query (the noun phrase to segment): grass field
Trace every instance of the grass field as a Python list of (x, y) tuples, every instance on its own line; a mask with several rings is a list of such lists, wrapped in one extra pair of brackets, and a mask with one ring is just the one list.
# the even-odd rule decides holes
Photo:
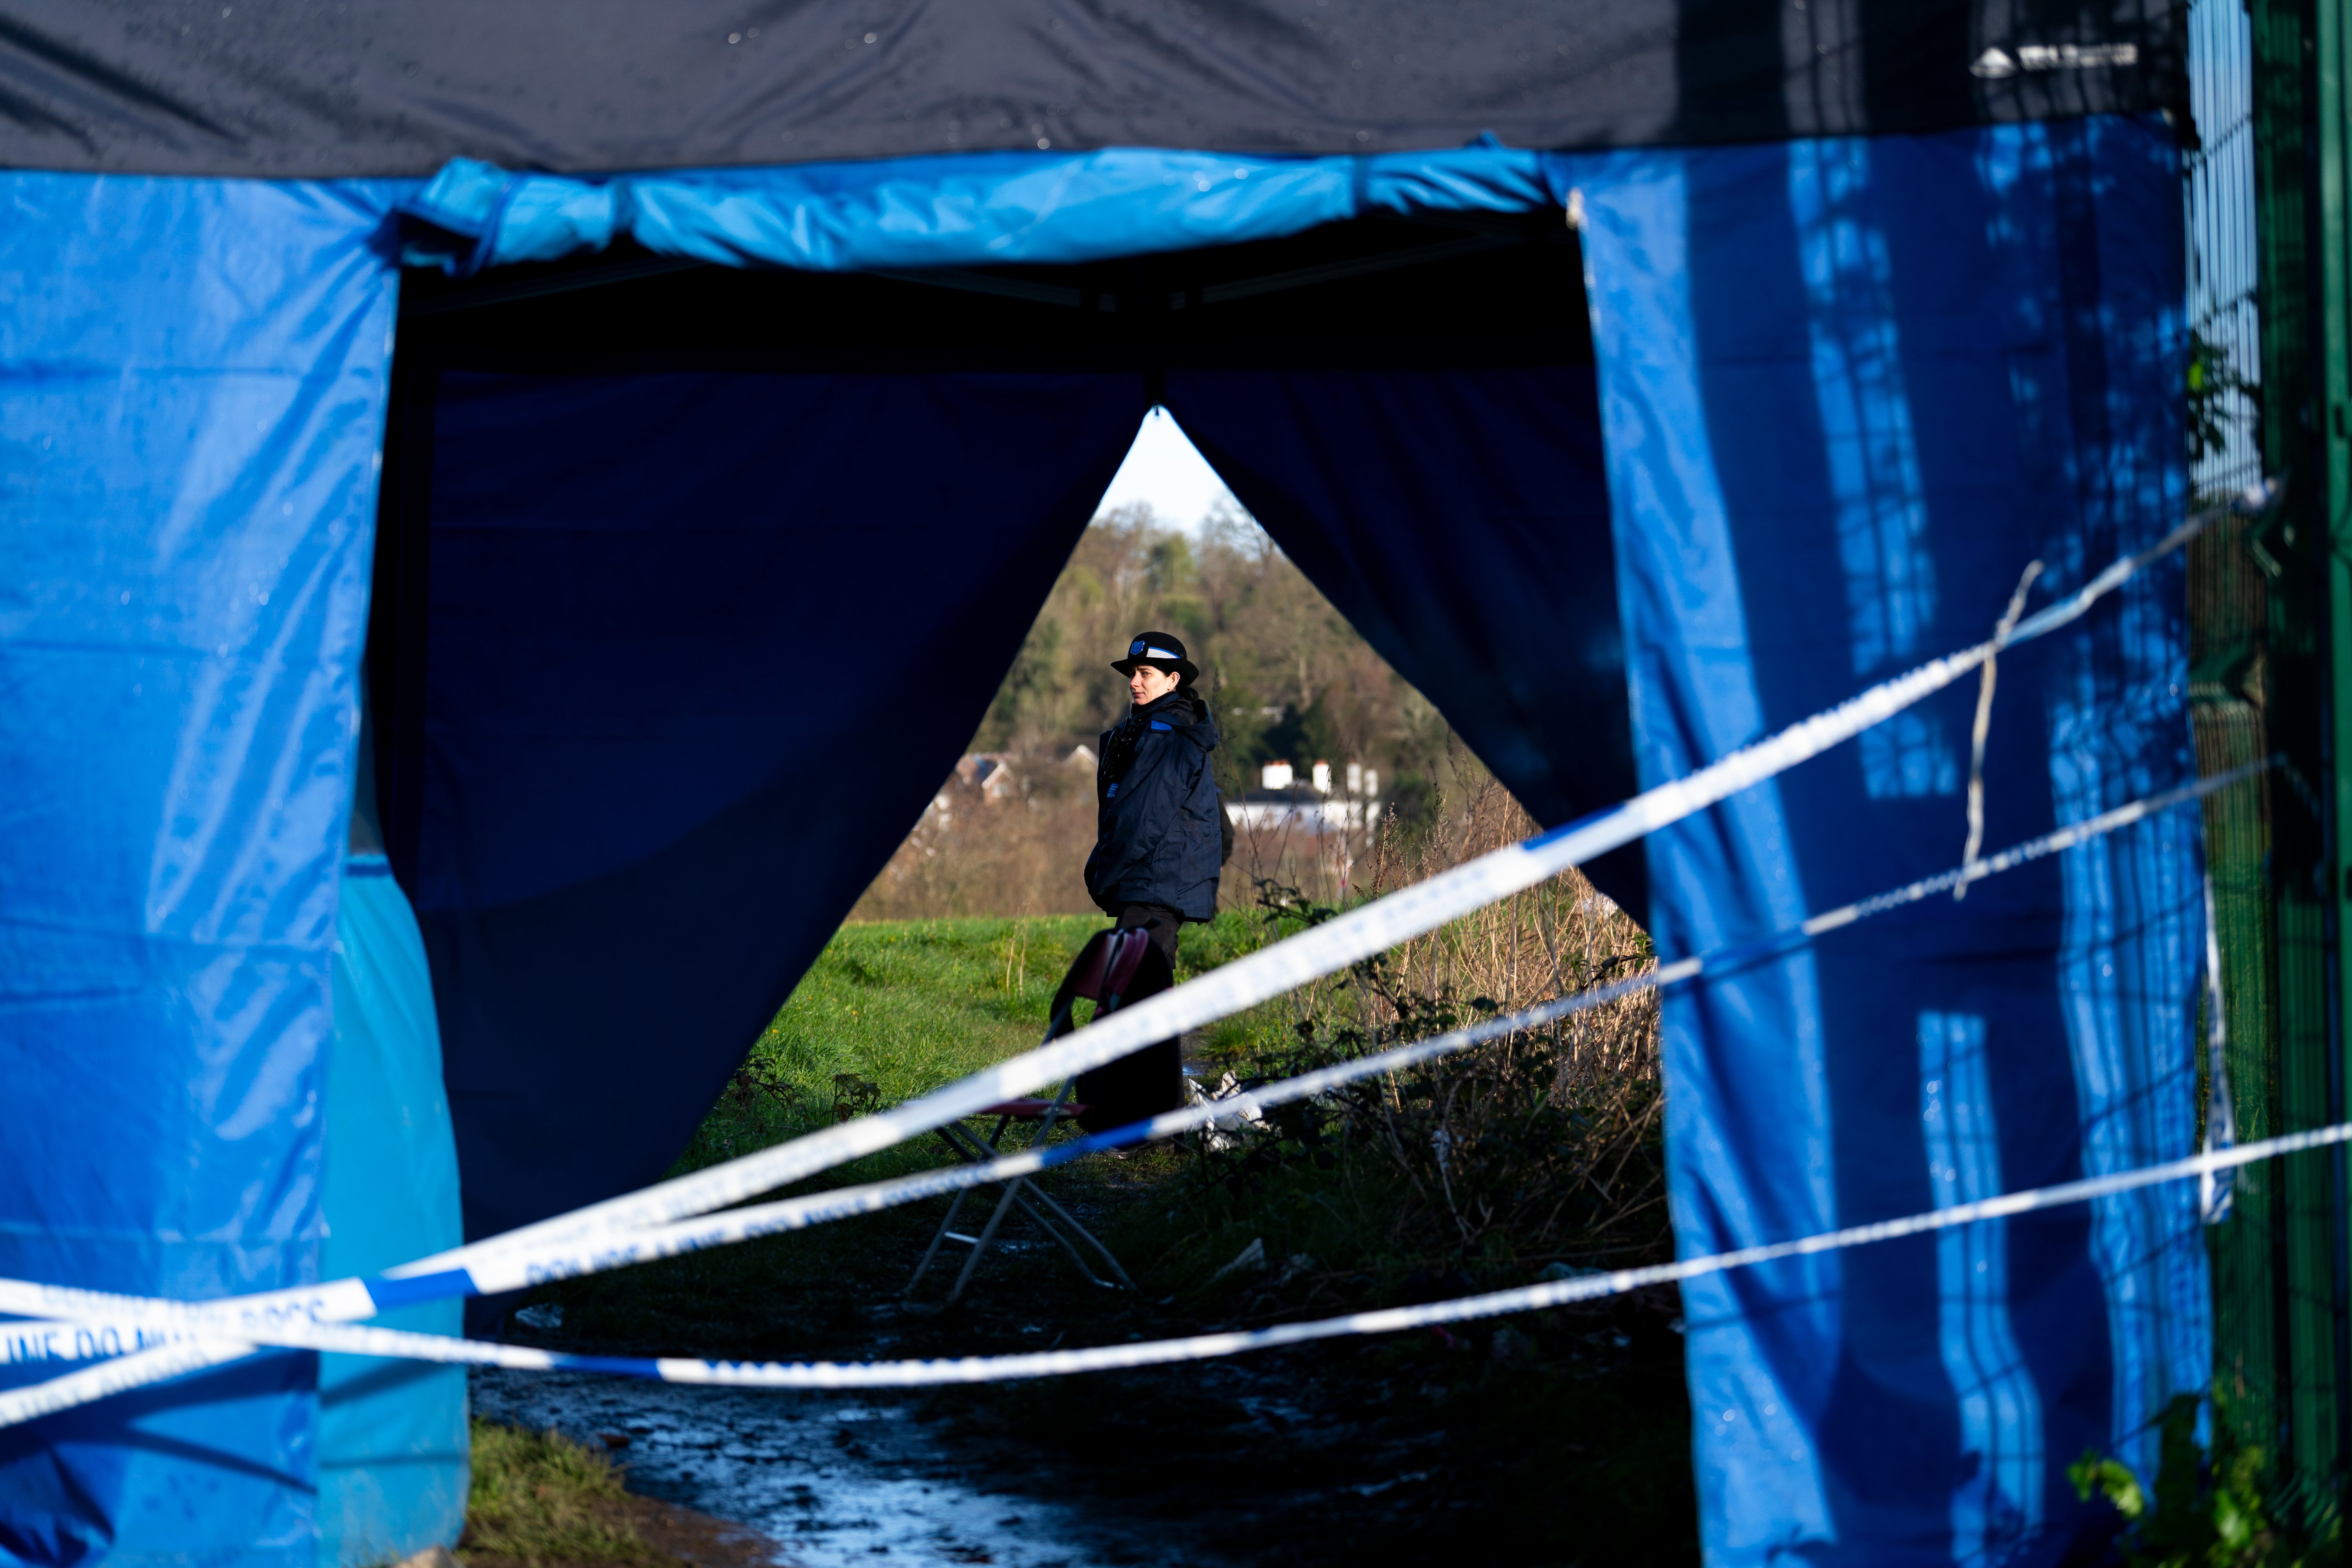
[[(1098, 915), (849, 923), (840, 929), (748, 1056), (744, 1068), (679, 1162), (679, 1172), (714, 1163), (831, 1121), (837, 1112), (896, 1104), (1039, 1045), (1051, 997), (1071, 961), (1088, 937), (1110, 923)], [(1264, 921), (1252, 913), (1229, 910), (1211, 924), (1185, 928), (1180, 952), (1179, 980), (1254, 949), (1265, 940)], [(837, 1181), (864, 1180), (938, 1163), (938, 1150), (919, 1142), (844, 1168)], [(1231, 1021), (1211, 1048), (1235, 1049), (1280, 1024), (1270, 1015)]]
[(675, 1561), (651, 1548), (626, 1512), (622, 1479), (607, 1459), (554, 1434), (531, 1434), (476, 1419), (471, 1425), (471, 1483), (465, 1548), (468, 1563), (514, 1563), (525, 1564), (573, 1563), (666, 1565)]
[(753, 1056), (814, 1093), (829, 1092), (835, 1074), (856, 1073), (877, 1084), (885, 1101), (894, 1103), (1034, 1045), (1046, 1023), (1046, 1005), (1061, 974), (1087, 937), (1108, 924), (1099, 917), (1063, 916), (844, 925), (755, 1047)]

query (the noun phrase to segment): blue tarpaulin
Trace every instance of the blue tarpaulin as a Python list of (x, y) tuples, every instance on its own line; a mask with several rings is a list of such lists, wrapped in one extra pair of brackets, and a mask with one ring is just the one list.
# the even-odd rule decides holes
[[(0, 334), (14, 567), (0, 595), (0, 766), (29, 816), (0, 847), (0, 1071), (38, 1116), (0, 1149), (0, 1273), (190, 1298), (314, 1279), (321, 1264), (320, 1147), (351, 1109), (319, 1100), (398, 248), (466, 271), (611, 242), (732, 264), (825, 268), (1054, 263), (1286, 234), (1368, 211), (1507, 213), (1580, 196), (1598, 365), (1383, 363), (1377, 320), (1350, 365), (764, 368), (677, 363), (437, 371), (402, 410), (425, 457), (399, 521), (418, 531), (403, 677), (421, 721), (386, 742), (421, 782), (414, 820), (390, 843), (429, 952), (469, 1231), (477, 1235), (641, 1184), (672, 1159), (744, 1048), (948, 771), (1158, 386), (1296, 559), (1548, 820), (1674, 775), (1989, 628), (2031, 558), (2063, 590), (2181, 511), (2178, 161), (2158, 122), (2097, 118), (1943, 135), (1552, 158), (1506, 150), (1285, 162), (1186, 153), (1038, 153), (579, 182), (457, 164), (430, 188), (13, 175), (4, 269), (31, 281)], [(2198, 849), (2186, 826), (2165, 821), (1672, 1001), (1665, 1032), (1674, 1217), (1685, 1252), (1784, 1237), (2186, 1152)], [(2060, 1471), (2086, 1447), (2138, 1447), (2148, 1415), (2205, 1376), (2203, 1273), (2185, 1188), (1694, 1286), (1685, 1299), (1706, 1545), (1717, 1561), (2056, 1562), (2083, 1518)], [(312, 1562), (378, 1451), (342, 1447), (319, 1394), (313, 1359), (278, 1355), (0, 1435), (0, 1562)], [(1969, 695), (1958, 690), (1648, 845), (1649, 912), (1663, 952), (1711, 947), (1954, 861), (1961, 837)], [(1993, 844), (2178, 783), (2189, 770), (2177, 566), (2065, 636), (2004, 658), (1986, 777)], [(396, 1408), (445, 1479), (446, 1385), (420, 1377)], [(425, 1117), (421, 1030), (404, 1026), (382, 1091)], [(405, 1540), (446, 1527), (438, 1479), (384, 1503)], [(379, 1225), (362, 1250), (430, 1245), (431, 1204)], [(429, 1131), (378, 1155), (446, 1169)], [(433, 220), (393, 234), (395, 200)]]
[[(331, 1033), (331, 962), (356, 735), (354, 689), (363, 636), (394, 293), (390, 213), (398, 187), (8, 174), (0, 251), (11, 307), (0, 316), (6, 566), (0, 583), (0, 760), (10, 825), (0, 843), (0, 1083), (16, 1115), (0, 1148), (0, 1274), (146, 1295), (204, 1298), (315, 1280), (321, 1238), (320, 1066)], [(0, 1432), (0, 1562), (49, 1564), (215, 1562), (315, 1568), (318, 1473), (316, 1357), (279, 1353)], [(8, 1387), (55, 1373), (37, 1364), (0, 1369)]]
[[(2030, 561), (2058, 593), (2176, 525), (2186, 503), (2178, 154), (2160, 122), (2093, 120), (1937, 135), (1564, 160), (1583, 200), (1637, 760), (1644, 785), (1674, 777), (1934, 654), (1987, 637)], [(1664, 1016), (1671, 1199), (1679, 1249), (1702, 1255), (2177, 1157), (2192, 1150), (2200, 898), (2196, 828), (2176, 813), (1978, 888), (1669, 996)], [(2089, 1517), (2063, 1472), (2089, 1447), (2153, 1463), (2151, 1423), (2173, 1394), (2202, 1390), (2210, 1359), (2204, 1259), (2190, 1185), (2174, 1184), (2071, 1209), (1693, 1281), (1683, 1291), (1705, 1540), (1715, 1563), (2055, 1563)], [(1648, 839), (1653, 936), (1664, 958), (1757, 936), (1959, 859), (1974, 687), (1948, 691), (1822, 760)], [(2173, 557), (2080, 629), (2002, 657), (1985, 770), (1989, 843), (2016, 842), (2190, 777), (2181, 563)]]

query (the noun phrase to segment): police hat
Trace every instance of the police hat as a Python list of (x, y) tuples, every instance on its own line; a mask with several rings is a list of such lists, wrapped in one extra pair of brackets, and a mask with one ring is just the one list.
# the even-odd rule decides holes
[(1185, 656), (1184, 644), (1173, 636), (1157, 631), (1138, 633), (1130, 641), (1127, 658), (1114, 662), (1111, 667), (1123, 675), (1131, 675), (1137, 664), (1147, 664), (1178, 674), (1181, 685), (1191, 685), (1198, 677), (1198, 669)]

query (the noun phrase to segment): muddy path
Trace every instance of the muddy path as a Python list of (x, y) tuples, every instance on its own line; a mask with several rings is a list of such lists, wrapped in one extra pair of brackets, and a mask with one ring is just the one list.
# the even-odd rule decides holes
[(953, 1462), (912, 1405), (654, 1384), (573, 1375), (537, 1376), (489, 1369), (475, 1373), (471, 1391), (477, 1415), (535, 1430), (551, 1428), (612, 1455), (633, 1491), (742, 1526), (763, 1539), (764, 1553), (737, 1542), (743, 1559), (807, 1568), (877, 1563), (995, 1563), (1006, 1568), (1103, 1568), (1148, 1561), (1187, 1565), (1218, 1561), (1141, 1541), (1078, 1506), (993, 1488)]
[(1098, 1568), (1146, 1563), (1207, 1568), (1457, 1560), (1538, 1563), (1671, 1563), (1694, 1559), (1685, 1531), (1687, 1425), (1679, 1418), (1679, 1345), (1663, 1312), (1637, 1301), (1609, 1316), (1272, 1354), (1146, 1373), (877, 1397), (694, 1388), (578, 1375), (480, 1371), (473, 1383), (477, 1415), (605, 1447), (637, 1493), (749, 1527), (774, 1543), (769, 1562), (818, 1568), (858, 1563), (996, 1563), (1010, 1568)]
[[(608, 1444), (632, 1490), (762, 1531), (782, 1564), (992, 1563), (1018, 1568), (1156, 1563), (1181, 1568), (1305, 1568), (1412, 1561), (1591, 1563), (1696, 1562), (1678, 1305), (1666, 1291), (1444, 1331), (1353, 1340), (1131, 1373), (858, 1396), (687, 1388), (582, 1376), (485, 1373), (474, 1384), (478, 1415)], [(908, 1296), (908, 1275), (940, 1216), (924, 1205), (551, 1288), (507, 1338), (572, 1351), (768, 1360), (961, 1356), (1147, 1340), (1473, 1292), (1514, 1278), (1509, 1268), (1388, 1279), (1362, 1268), (1266, 1267), (1210, 1280), (1164, 1264), (1168, 1157), (1138, 1155), (1061, 1172), (1057, 1194), (1128, 1258), (1141, 1291), (1108, 1291), (1086, 1284), (1043, 1238), (1011, 1227), (961, 1302), (946, 1306), (944, 1280)]]

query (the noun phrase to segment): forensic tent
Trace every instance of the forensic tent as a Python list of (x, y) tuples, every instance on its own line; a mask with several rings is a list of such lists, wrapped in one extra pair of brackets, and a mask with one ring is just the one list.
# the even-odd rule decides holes
[[(0, 26), (0, 407), (10, 461), (0, 583), (0, 1279), (193, 1300), (378, 1272), (482, 1237), (654, 1182), (951, 765), (1148, 409), (1166, 405), (1282, 548), (1548, 826), (1596, 813), (1989, 633), (2035, 561), (2034, 604), (2070, 594), (2184, 518), (2180, 17), (2169, 5), (1580, 0), (1545, 6), (1259, 0), (512, 5), (19, 4)], [(2186, 1155), (2195, 1142), (2200, 844), (2177, 811), (1859, 929), (1776, 949), (1668, 997), (1664, 1026), (1672, 1216), (1685, 1255), (1792, 1237)], [(1704, 1546), (1716, 1563), (2057, 1563), (2100, 1525), (2063, 1472), (2092, 1447), (2152, 1471), (2157, 1414), (2209, 1379), (2208, 1289), (2195, 1188), (2178, 1184), (1691, 1281), (1684, 1289)], [(461, 1372), (275, 1350), (0, 1427), (0, 1562), (365, 1564), (454, 1539), (465, 1490)], [(1673, 958), (1770, 932), (1956, 860), (1971, 766), (1972, 679), (1589, 868)], [(2191, 778), (2179, 555), (2157, 559), (2072, 626), (2002, 655), (1980, 779), (1986, 844), (2014, 843)], [(15, 1340), (0, 1398), (73, 1372)], [(419, 1287), (402, 1323), (455, 1332), (455, 1293)]]

